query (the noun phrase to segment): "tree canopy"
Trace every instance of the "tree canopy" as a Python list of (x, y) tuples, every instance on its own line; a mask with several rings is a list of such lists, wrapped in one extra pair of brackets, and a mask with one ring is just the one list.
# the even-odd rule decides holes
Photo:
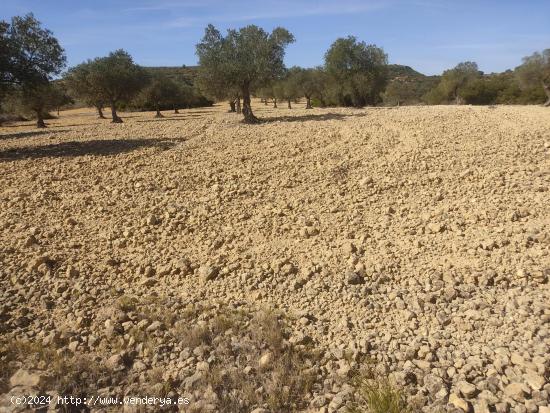
[(337, 98), (342, 105), (361, 107), (365, 105), (375, 105), (381, 100), (380, 95), (384, 90), (388, 80), (387, 75), (387, 69), (388, 59), (383, 50), (375, 45), (368, 45), (353, 36), (337, 39), (325, 54), (325, 69), (337, 84)]
[(148, 85), (144, 88), (140, 94), (141, 99), (145, 105), (151, 105), (156, 112), (156, 117), (163, 117), (160, 111), (162, 107), (171, 106), (177, 109), (177, 100), (183, 100), (183, 89), (175, 81), (164, 75), (156, 74), (152, 78)]
[(0, 95), (11, 89), (21, 99), (29, 100), (24, 103), (26, 107), (37, 113), (37, 127), (45, 127), (43, 120), (43, 111), (47, 110), (48, 102), (45, 100), (55, 95), (48, 93), (53, 90), (50, 81), (64, 69), (66, 62), (66, 57), (63, 49), (50, 31), (42, 27), (40, 22), (30, 13), (24, 16), (16, 16), (12, 18), (10, 23), (0, 21)]
[(25, 82), (40, 82), (51, 80), (53, 76), (60, 74), (66, 64), (66, 57), (63, 49), (51, 31), (41, 27), (41, 23), (30, 13), (24, 16), (16, 16), (12, 18), (10, 24), (4, 21), (0, 22), (0, 80), (4, 83), (21, 84)]
[(415, 96), (415, 92), (412, 83), (403, 80), (395, 79), (390, 82), (387, 87), (383, 95), (385, 103), (398, 106), (406, 102), (414, 100)]
[(284, 28), (276, 28), (270, 33), (254, 25), (250, 25), (238, 30), (228, 30), (225, 38), (212, 24), (205, 29), (205, 34), (201, 41), (196, 47), (196, 52), (199, 59), (201, 78), (208, 79), (213, 83), (229, 90), (234, 89), (238, 90), (243, 100), (243, 109), (244, 121), (248, 123), (254, 123), (258, 121), (252, 111), (250, 95), (253, 91), (280, 77), (284, 71), (284, 56), (286, 46), (294, 41), (293, 35)]
[(101, 91), (94, 82), (94, 78), (92, 74), (95, 69), (94, 65), (97, 59), (95, 61), (89, 60), (69, 69), (65, 78), (70, 91), (74, 95), (84, 101), (87, 105), (92, 106), (97, 109), (100, 118), (104, 118), (102, 110), (106, 102), (105, 97)]
[(550, 49), (545, 49), (544, 51), (535, 53), (523, 59), (523, 64), (516, 69), (516, 74), (521, 86), (524, 88), (531, 88), (542, 87), (547, 97), (547, 99), (543, 106), (550, 106)]
[(94, 59), (76, 67), (69, 77), (73, 76), (73, 80), (70, 83), (79, 90), (92, 101), (108, 103), (111, 107), (112, 119), (112, 123), (121, 123), (122, 119), (117, 114), (117, 104), (123, 101), (129, 101), (136, 96), (147, 83), (149, 78), (145, 70), (134, 63), (132, 58), (126, 51), (119, 49), (104, 57)]
[(452, 69), (444, 71), (441, 79), (440, 86), (443, 93), (458, 104), (463, 102), (463, 98), (461, 95), (462, 91), (472, 82), (480, 78), (482, 74), (479, 70), (477, 63), (469, 61), (460, 63)]

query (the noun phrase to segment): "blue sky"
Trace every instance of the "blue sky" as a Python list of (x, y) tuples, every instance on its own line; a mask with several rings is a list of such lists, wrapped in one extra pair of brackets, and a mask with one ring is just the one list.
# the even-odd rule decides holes
[(2, 0), (0, 20), (32, 11), (39, 20), (57, 36), (67, 53), (69, 66), (123, 47), (133, 55), (137, 63), (147, 66), (165, 66), (192, 65), (196, 63), (194, 47), (209, 22), (223, 31), (253, 23), (267, 29), (282, 25), (290, 30), (298, 40), (287, 50), (286, 65), (314, 66), (322, 63), (325, 51), (336, 38), (351, 35), (382, 47), (388, 53), (390, 62), (408, 65), (425, 74), (438, 74), (462, 61), (474, 60), (484, 72), (502, 71), (517, 66), (525, 55), (550, 47), (550, 0), (453, 0), (372, 0), (368, 1), (350, 0), (233, 0), (227, 1), (206, 0)]

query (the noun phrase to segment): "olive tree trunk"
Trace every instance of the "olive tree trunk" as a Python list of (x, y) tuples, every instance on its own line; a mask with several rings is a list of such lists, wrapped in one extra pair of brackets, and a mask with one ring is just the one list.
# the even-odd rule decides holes
[(230, 100), (232, 101), (229, 101), (230, 108), (229, 112), (231, 113), (235, 113), (236, 111), (236, 101), (234, 100)]
[(174, 114), (179, 114), (179, 111), (176, 105), (174, 105), (173, 109), (174, 107)]
[(43, 114), (42, 110), (38, 110), (36, 111), (37, 117), (37, 122), (36, 124), (37, 128), (46, 128), (46, 125), (43, 118)]
[(103, 119), (105, 119), (105, 117), (103, 113), (102, 107), (100, 106), (96, 106), (96, 108), (98, 112), (98, 118)]
[(310, 96), (306, 96), (306, 109), (313, 109), (312, 105), (311, 104), (311, 98)]
[(161, 114), (160, 110), (160, 107), (158, 103), (156, 105), (156, 113), (155, 118), (160, 118), (165, 117)]
[(543, 82), (543, 87), (547, 96), (547, 101), (542, 105), (545, 107), (550, 107), (550, 85), (547, 84)]
[(241, 114), (242, 113), (241, 102), (240, 98), (239, 96), (236, 100), (236, 112), (237, 114)]
[(111, 104), (112, 123), (123, 123), (123, 120), (117, 115), (116, 108), (116, 102), (112, 101)]
[(259, 123), (259, 120), (253, 113), (251, 105), (251, 101), (249, 85), (245, 84), (242, 89), (243, 106), (242, 111), (244, 118), (244, 123), (250, 124)]
[(278, 99), (274, 98), (274, 104), (273, 108), (277, 108), (277, 100)]
[(291, 103), (291, 99), (287, 99), (288, 105), (288, 109), (292, 109)]

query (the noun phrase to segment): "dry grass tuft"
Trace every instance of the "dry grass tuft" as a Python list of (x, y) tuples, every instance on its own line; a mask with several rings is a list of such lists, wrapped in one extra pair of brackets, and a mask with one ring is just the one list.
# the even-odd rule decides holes
[[(275, 412), (294, 412), (306, 407), (304, 400), (313, 387), (315, 377), (311, 368), (315, 362), (316, 353), (311, 348), (294, 346), (288, 342), (285, 321), (275, 314), (262, 312), (257, 314), (249, 314), (230, 311), (211, 319), (204, 324), (193, 329), (184, 340), (186, 346), (210, 345), (217, 361), (212, 363), (207, 373), (192, 388), (200, 394), (213, 393), (217, 410), (230, 413), (235, 412), (250, 411), (257, 407), (263, 407)], [(203, 411), (200, 406), (194, 406), (196, 412)]]
[(54, 389), (60, 394), (82, 395), (91, 394), (94, 390), (107, 384), (112, 380), (118, 380), (115, 374), (90, 356), (58, 352), (54, 349), (40, 343), (16, 340), (0, 342), (0, 358), (2, 366), (0, 380), (0, 391), (7, 391), (9, 378), (18, 368), (22, 368), (42, 370), (47, 378), (46, 382), (48, 388), (38, 390), (49, 390)]
[(366, 370), (357, 375), (354, 381), (354, 386), (356, 390), (354, 406), (348, 410), (351, 413), (410, 413), (411, 410), (406, 401), (404, 394), (392, 384), (388, 377), (381, 377), (370, 367)]

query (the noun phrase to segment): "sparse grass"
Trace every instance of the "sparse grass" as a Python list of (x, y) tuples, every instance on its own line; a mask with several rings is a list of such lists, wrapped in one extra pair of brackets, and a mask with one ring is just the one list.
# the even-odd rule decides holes
[[(313, 388), (315, 377), (311, 369), (318, 355), (312, 348), (299, 348), (288, 343), (285, 331), (286, 327), (283, 319), (272, 313), (263, 312), (256, 314), (228, 311), (224, 315), (211, 318), (203, 325), (196, 327), (183, 338), (185, 346), (210, 345), (216, 360), (201, 380), (196, 383), (193, 389), (203, 394), (210, 389), (216, 396), (217, 401), (216, 405), (217, 411), (233, 413), (253, 410), (257, 406), (265, 407), (275, 412), (291, 412), (298, 411), (307, 407), (304, 401)], [(272, 354), (271, 361), (260, 367), (259, 361), (267, 352)], [(193, 411), (201, 412), (200, 407)]]
[(117, 301), (117, 305), (121, 310), (126, 312), (131, 311), (135, 311), (138, 302), (137, 298), (127, 295), (123, 295), (119, 297)]
[(55, 390), (60, 394), (85, 395), (106, 384), (111, 380), (116, 381), (116, 375), (91, 357), (82, 355), (74, 355), (66, 353), (59, 353), (54, 349), (35, 342), (14, 340), (0, 342), (0, 359), (2, 364), (0, 390), (6, 391), (10, 376), (19, 368), (42, 370), (47, 377), (47, 388), (38, 390)]
[(355, 397), (355, 403), (353, 407), (348, 409), (349, 413), (411, 413), (411, 409), (407, 404), (404, 394), (392, 384), (388, 377), (381, 377), (375, 373), (373, 369), (369, 367), (364, 371), (357, 374), (354, 380), (354, 386), (356, 390)]

